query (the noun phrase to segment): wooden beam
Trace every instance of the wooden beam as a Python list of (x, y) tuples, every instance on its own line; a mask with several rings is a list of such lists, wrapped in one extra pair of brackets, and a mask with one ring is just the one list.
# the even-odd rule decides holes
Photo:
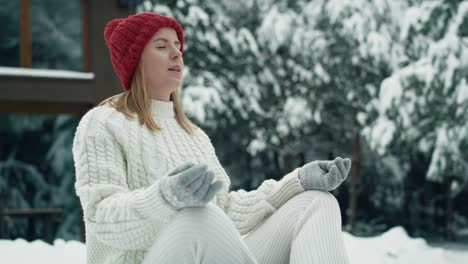
[(131, 14), (128, 9), (118, 9), (117, 0), (114, 1), (88, 1), (88, 7), (90, 46), (90, 61), (91, 71), (95, 73), (96, 79), (95, 100), (97, 103), (110, 96), (119, 93), (123, 91), (122, 87), (116, 73), (114, 72), (109, 54), (109, 50), (106, 46), (103, 34), (105, 27), (110, 20), (117, 18), (124, 18)]
[(60, 208), (34, 208), (32, 209), (4, 209), (4, 214), (10, 216), (23, 216), (38, 215), (57, 214), (62, 214), (64, 209)]
[(87, 111), (94, 106), (91, 104), (64, 103), (50, 102), (19, 101), (14, 102), (10, 101), (0, 101), (0, 113), (27, 113), (50, 114), (69, 114), (76, 115), (82, 117)]
[(34, 77), (0, 76), (0, 101), (19, 102), (23, 101), (28, 102), (61, 103), (84, 104), (95, 104), (95, 80), (86, 80), (66, 79), (54, 78)]
[(90, 70), (90, 64), (89, 66), (90, 61), (89, 56), (90, 56), (89, 51), (89, 33), (88, 24), (89, 20), (88, 13), (88, 0), (81, 0), (81, 16), (82, 24), (81, 22), (82, 28), (82, 63), (83, 63), (82, 67), (82, 71), (87, 72), (91, 71)]
[(20, 67), (32, 68), (32, 48), (31, 43), (30, 20), (30, 0), (20, 0), (20, 14), (19, 18), (20, 22)]

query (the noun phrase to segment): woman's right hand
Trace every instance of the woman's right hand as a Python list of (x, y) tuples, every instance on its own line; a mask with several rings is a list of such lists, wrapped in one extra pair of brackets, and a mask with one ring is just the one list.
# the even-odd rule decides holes
[(205, 164), (195, 164), (191, 162), (187, 162), (179, 166), (169, 173), (167, 177), (162, 178), (160, 181), (161, 192), (164, 198), (176, 209), (181, 209), (187, 207), (198, 207), (205, 206), (208, 202), (212, 200), (215, 195), (222, 188), (223, 184), (220, 180), (211, 183), (215, 177), (213, 172), (209, 170)]

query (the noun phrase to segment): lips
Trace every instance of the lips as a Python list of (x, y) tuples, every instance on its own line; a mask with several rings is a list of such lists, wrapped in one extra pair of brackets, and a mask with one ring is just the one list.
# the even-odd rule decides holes
[(174, 65), (176, 66), (173, 66), (167, 70), (171, 71), (175, 71), (180, 72), (181, 70), (180, 66), (178, 65)]

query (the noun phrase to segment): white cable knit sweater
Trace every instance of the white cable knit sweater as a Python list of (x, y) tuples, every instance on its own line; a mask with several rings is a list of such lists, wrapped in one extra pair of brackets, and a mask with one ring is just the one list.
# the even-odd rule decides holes
[(173, 103), (153, 100), (150, 108), (156, 123), (162, 127), (162, 131), (152, 132), (139, 124), (137, 119), (129, 119), (109, 105), (98, 106), (87, 112), (78, 125), (73, 144), (73, 154), (76, 171), (76, 180), (75, 187), (84, 211), (86, 231), (87, 263), (91, 264), (118, 263), (141, 263), (147, 250), (164, 227), (169, 224), (177, 212), (166, 203), (159, 191), (159, 180), (183, 162), (190, 161), (207, 164), (209, 169), (214, 170), (216, 178), (224, 181), (224, 187), (215, 197), (212, 202), (224, 210), (241, 234), (245, 235), (294, 195), (304, 191), (297, 176), (297, 169), (286, 175), (279, 181), (267, 180), (256, 190), (248, 192), (242, 190), (229, 192), (230, 180), (218, 159), (209, 137), (198, 127), (194, 136), (190, 136), (180, 127), (175, 118)]

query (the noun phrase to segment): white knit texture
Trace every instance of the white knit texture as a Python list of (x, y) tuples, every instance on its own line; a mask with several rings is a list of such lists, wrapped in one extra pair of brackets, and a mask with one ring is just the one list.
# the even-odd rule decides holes
[(328, 192), (312, 190), (297, 195), (288, 201), (254, 230), (245, 238), (241, 237), (228, 217), (216, 206), (197, 207), (185, 209), (178, 213), (172, 224), (162, 232), (146, 256), (143, 264), (170, 264), (174, 263), (195, 264), (298, 264), (313, 263), (336, 264), (349, 264), (349, 259), (346, 250), (341, 230), (341, 217), (339, 205), (335, 197)]
[(138, 120), (129, 118), (107, 105), (95, 107), (85, 114), (77, 128), (73, 144), (73, 154), (76, 171), (76, 180), (75, 187), (84, 211), (84, 218), (86, 229), (87, 263), (141, 263), (146, 253), (162, 230), (173, 218), (177, 212), (161, 196), (159, 188), (159, 180), (175, 168), (185, 162), (205, 163), (215, 174), (215, 178), (223, 181), (224, 187), (215, 197), (213, 202), (227, 214), (241, 235), (245, 235), (292, 197), (304, 191), (298, 178), (297, 169), (285, 176), (279, 181), (267, 180), (256, 190), (248, 192), (241, 190), (229, 192), (230, 182), (229, 178), (219, 161), (209, 137), (199, 128), (194, 136), (186, 134), (176, 121), (173, 108), (173, 103), (153, 100), (151, 107), (153, 117), (158, 125), (162, 126), (162, 131), (154, 132), (139, 124)]

